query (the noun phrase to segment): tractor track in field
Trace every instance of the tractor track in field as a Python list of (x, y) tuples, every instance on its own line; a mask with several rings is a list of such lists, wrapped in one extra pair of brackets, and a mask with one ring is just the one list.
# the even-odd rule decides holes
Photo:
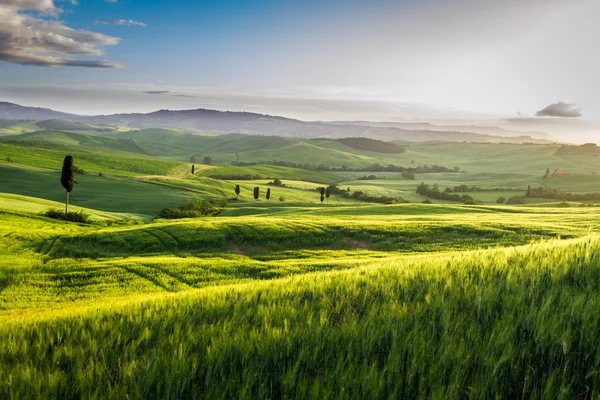
[(164, 240), (157, 235), (153, 233), (148, 229), (141, 229), (140, 231), (155, 238), (162, 246), (166, 252), (176, 255), (176, 253), (175, 253), (169, 249), (169, 247), (164, 241)]
[(173, 241), (176, 245), (178, 248), (181, 244), (181, 242), (172, 234), (163, 228), (157, 227), (153, 229), (155, 229), (163, 233), (171, 239), (173, 240)]
[[(117, 267), (122, 269), (128, 273), (130, 273), (139, 277), (162, 289), (167, 292), (175, 292), (172, 288), (167, 287), (159, 281), (148, 274), (147, 274), (142, 271), (126, 266), (121, 265)], [(155, 269), (145, 265), (143, 265), (147, 268)], [(183, 283), (178, 279), (176, 279), (178, 282)], [(188, 287), (189, 285), (184, 283)]]
[(188, 288), (193, 288), (192, 284), (189, 283), (183, 280), (179, 277), (171, 272), (168, 271), (159, 266), (151, 265), (144, 264), (144, 266), (158, 271), (172, 278), (179, 283), (187, 287)]

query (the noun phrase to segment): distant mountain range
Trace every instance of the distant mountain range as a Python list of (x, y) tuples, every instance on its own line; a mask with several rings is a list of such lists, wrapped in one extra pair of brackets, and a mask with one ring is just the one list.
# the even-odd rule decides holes
[(259, 134), (306, 138), (326, 138), (365, 137), (389, 141), (404, 141), (501, 142), (521, 143), (525, 142), (546, 143), (553, 140), (548, 134), (541, 132), (528, 132), (510, 131), (493, 127), (467, 126), (439, 126), (426, 123), (394, 123), (357, 121), (359, 122), (307, 122), (288, 118), (245, 112), (218, 111), (205, 109), (187, 110), (162, 110), (145, 114), (141, 113), (88, 116), (75, 115), (42, 108), (27, 107), (0, 101), (0, 118), (37, 121), (42, 120), (55, 119), (80, 122), (98, 125), (115, 125), (136, 128), (176, 128), (203, 132)]

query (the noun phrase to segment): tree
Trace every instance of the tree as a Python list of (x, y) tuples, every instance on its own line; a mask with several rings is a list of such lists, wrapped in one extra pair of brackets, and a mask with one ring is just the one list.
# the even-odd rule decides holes
[(78, 184), (74, 179), (74, 175), (73, 156), (67, 155), (64, 160), (62, 169), (61, 178), (60, 180), (63, 187), (65, 188), (66, 192), (65, 217), (68, 213), (69, 197), (71, 191), (73, 190), (74, 184)]
[(281, 186), (282, 185), (282, 181), (278, 178), (275, 178), (273, 181), (273, 185), (277, 186)]
[(194, 175), (195, 173), (195, 165), (192, 165), (191, 174)]
[(239, 197), (240, 191), (240, 186), (238, 183), (235, 188), (236, 197), (236, 201)]
[(203, 164), (207, 165), (211, 165), (212, 161), (212, 157), (208, 156), (205, 156), (203, 160)]
[(500, 196), (496, 201), (496, 203), (501, 204), (505, 203), (506, 202), (506, 198), (502, 196)]
[(326, 191), (326, 190), (323, 186), (322, 188), (321, 186), (320, 191), (321, 196), (324, 196)]
[(531, 193), (531, 185), (528, 185), (526, 193), (526, 197), (530, 197)]
[(267, 201), (270, 200), (271, 194), (271, 190), (269, 187), (266, 192), (266, 199)]
[(189, 160), (190, 163), (195, 163), (196, 161), (196, 156), (191, 156)]
[(548, 167), (543, 177), (543, 179), (547, 179), (550, 174), (550, 170)]
[(320, 199), (321, 203), (323, 203), (325, 198), (323, 194), (321, 194)]
[(329, 187), (325, 190), (325, 196), (327, 199), (327, 201), (330, 197), (331, 193)]
[(257, 200), (258, 200), (259, 196), (260, 188), (258, 187), (254, 187), (254, 199)]

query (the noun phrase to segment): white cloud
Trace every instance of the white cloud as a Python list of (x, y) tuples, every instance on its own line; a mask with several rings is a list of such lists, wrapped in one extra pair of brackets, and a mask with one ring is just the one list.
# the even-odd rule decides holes
[(99, 18), (94, 21), (98, 24), (108, 24), (121, 25), (134, 26), (147, 27), (148, 25), (144, 23), (132, 20), (118, 19), (103, 19)]
[[(0, 62), (10, 62), (25, 65), (32, 65), (50, 67), (75, 66), (82, 67), (113, 68), (122, 68), (120, 64), (104, 60), (78, 60), (75, 56), (90, 56), (99, 57), (103, 55), (103, 47), (117, 45), (121, 39), (90, 31), (73, 29), (65, 25), (64, 22), (46, 18), (48, 16), (57, 16), (61, 11), (52, 0), (0, 0)], [(22, 11), (35, 11), (38, 15), (27, 14)]]

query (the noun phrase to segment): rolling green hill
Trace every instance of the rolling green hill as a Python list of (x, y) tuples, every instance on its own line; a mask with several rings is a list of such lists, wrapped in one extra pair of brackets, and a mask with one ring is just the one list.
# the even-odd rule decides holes
[(589, 233), (600, 225), (598, 210), (582, 210), (414, 205), (374, 206), (351, 205), (336, 207), (292, 207), (290, 214), (211, 217), (199, 220), (166, 221), (143, 225), (114, 227), (73, 224), (0, 209), (0, 382), (0, 397), (50, 397), (60, 391), (61, 397), (133, 395), (141, 397), (237, 397), (241, 392), (251, 397), (329, 397), (344, 392), (350, 396), (433, 397), (461, 397), (465, 390), (478, 398), (532, 396), (583, 398), (587, 387), (592, 398), (598, 389), (596, 331), (600, 318), (595, 310), (600, 303), (598, 272), (600, 240)]

